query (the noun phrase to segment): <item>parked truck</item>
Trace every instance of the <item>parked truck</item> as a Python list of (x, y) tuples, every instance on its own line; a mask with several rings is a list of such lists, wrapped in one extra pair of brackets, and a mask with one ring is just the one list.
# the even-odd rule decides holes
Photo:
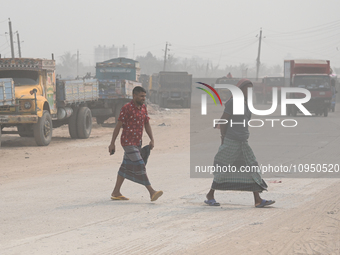
[[(308, 111), (319, 115), (323, 114), (326, 118), (328, 116), (328, 112), (331, 106), (332, 94), (332, 90), (331, 77), (332, 71), (330, 67), (330, 60), (303, 60), (284, 60), (284, 70), (285, 86), (297, 87), (304, 88), (310, 91), (311, 95), (311, 99), (307, 103), (303, 104)], [(299, 111), (295, 105), (287, 105), (287, 114), (290, 115), (296, 116)], [(290, 93), (289, 98), (299, 98), (304, 97), (303, 93)]]
[[(55, 61), (53, 60), (26, 58), (0, 58), (0, 134), (18, 134), (22, 137), (34, 137), (38, 146), (47, 146), (51, 141), (53, 128), (68, 124), (70, 134), (72, 138), (89, 138), (92, 127), (92, 119), (91, 112), (87, 105), (98, 100), (98, 85), (97, 81), (92, 79), (82, 80), (56, 80), (55, 69)], [(5, 130), (11, 127), (16, 127), (16, 130)]]
[(132, 99), (132, 91), (134, 87), (143, 85), (139, 83), (140, 71), (139, 62), (128, 58), (116, 58), (102, 62), (96, 63), (96, 78), (99, 83), (99, 100), (90, 106), (92, 114), (96, 119), (98, 124), (103, 124), (105, 120), (111, 117), (115, 117), (115, 121), (117, 122), (121, 107)]
[(281, 87), (285, 86), (284, 85), (284, 77), (273, 77), (267, 76), (262, 79), (263, 89), (263, 103), (266, 104), (270, 101), (272, 101), (272, 90), (275, 86), (277, 89), (278, 97), (278, 101), (280, 101), (281, 96)]
[(146, 74), (141, 74), (139, 78), (139, 82), (143, 85), (141, 85), (146, 91), (146, 97), (149, 98), (149, 94), (150, 78), (152, 76), (150, 76)]
[(169, 103), (179, 104), (185, 108), (190, 108), (191, 106), (192, 77), (192, 75), (185, 72), (160, 72), (157, 74), (153, 74), (151, 80), (151, 84), (149, 92), (150, 99), (152, 103), (159, 104), (160, 107), (168, 107)]

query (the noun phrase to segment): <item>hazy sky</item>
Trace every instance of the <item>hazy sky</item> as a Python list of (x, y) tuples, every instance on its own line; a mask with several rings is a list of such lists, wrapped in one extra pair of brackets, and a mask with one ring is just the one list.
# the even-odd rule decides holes
[[(305, 58), (330, 59), (332, 67), (340, 67), (340, 0), (241, 0), (237, 1), (217, 0), (213, 1), (183, 0), (167, 0), (111, 1), (98, 0), (89, 2), (77, 0), (62, 1), (38, 0), (0, 0), (0, 55), (10, 57), (8, 29), (8, 17), (12, 22), (13, 32), (19, 32), (23, 57), (48, 58), (54, 53), (56, 60), (67, 51), (74, 53), (79, 49), (81, 61), (85, 64), (94, 63), (94, 47), (100, 45), (128, 46), (129, 56), (145, 55), (149, 50), (158, 57), (162, 57), (166, 41), (171, 44), (169, 53), (177, 57), (188, 58), (198, 56), (221, 67), (244, 63), (255, 66), (258, 48), (258, 35), (261, 27), (263, 31), (261, 54), (261, 62), (267, 65), (282, 64), (284, 58)], [(15, 50), (17, 55), (17, 43)]]

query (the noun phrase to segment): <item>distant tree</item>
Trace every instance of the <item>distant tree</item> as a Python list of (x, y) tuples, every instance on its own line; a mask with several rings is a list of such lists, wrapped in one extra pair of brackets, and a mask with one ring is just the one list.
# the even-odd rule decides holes
[[(60, 58), (59, 64), (57, 61), (56, 70), (56, 71), (59, 76), (60, 74), (62, 78), (75, 78), (77, 75), (77, 58), (76, 54), (72, 54), (71, 52), (65, 52)], [(94, 75), (95, 71), (95, 67), (93, 66), (84, 66), (84, 64), (80, 61), (79, 60), (78, 73), (79, 77), (84, 77), (87, 73), (91, 73), (91, 75)]]
[(77, 74), (77, 59), (76, 54), (71, 54), (70, 52), (69, 52), (64, 53), (60, 58), (60, 64), (57, 64), (56, 66), (57, 74), (61, 75), (64, 78), (74, 78)]
[(169, 55), (167, 60), (166, 63), (166, 71), (182, 71), (184, 70), (180, 70), (179, 59), (175, 58), (173, 54), (172, 54), (170, 55)]
[(163, 69), (163, 64), (162, 60), (158, 59), (150, 52), (149, 52), (145, 55), (147, 56), (137, 56), (136, 59), (140, 64), (141, 69), (141, 73), (151, 75), (154, 73), (157, 73)]

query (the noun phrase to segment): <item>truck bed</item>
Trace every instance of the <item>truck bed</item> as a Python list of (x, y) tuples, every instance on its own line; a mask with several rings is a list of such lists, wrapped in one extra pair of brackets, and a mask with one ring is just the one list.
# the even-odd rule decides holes
[(98, 82), (96, 79), (87, 79), (83, 80), (59, 80), (57, 83), (57, 101), (66, 104), (78, 103), (90, 101), (94, 101), (99, 99), (99, 95)]
[(110, 99), (125, 98), (132, 99), (132, 92), (134, 87), (138, 86), (142, 86), (142, 84), (137, 82), (126, 80), (117, 80), (113, 79), (111, 80), (99, 80), (99, 98), (102, 99)]

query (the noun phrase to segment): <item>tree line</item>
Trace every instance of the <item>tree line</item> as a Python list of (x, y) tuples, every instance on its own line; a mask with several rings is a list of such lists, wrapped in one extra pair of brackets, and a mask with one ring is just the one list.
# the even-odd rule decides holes
[[(170, 55), (166, 62), (166, 71), (184, 71), (189, 73), (198, 78), (208, 77), (221, 77), (225, 76), (229, 73), (231, 73), (233, 77), (243, 77), (252, 78), (256, 77), (256, 63), (251, 64), (241, 63), (237, 65), (227, 65), (223, 66), (218, 64), (214, 64), (210, 61), (205, 60), (199, 57), (183, 58), (177, 58), (171, 55)], [(71, 54), (70, 52), (66, 52), (60, 59), (59, 63), (57, 62), (56, 68), (57, 74), (64, 78), (75, 78), (78, 71), (78, 76), (82, 77), (89, 73), (95, 76), (95, 66), (85, 66), (80, 60), (77, 67), (77, 58), (76, 54)], [(144, 56), (137, 56), (136, 61), (140, 62), (141, 73), (149, 75), (163, 71), (164, 65), (164, 60), (155, 56), (150, 51)], [(260, 66), (259, 77), (268, 76), (283, 76), (283, 65), (274, 65), (270, 66), (263, 63)], [(340, 74), (340, 68), (332, 68), (335, 73)]]

